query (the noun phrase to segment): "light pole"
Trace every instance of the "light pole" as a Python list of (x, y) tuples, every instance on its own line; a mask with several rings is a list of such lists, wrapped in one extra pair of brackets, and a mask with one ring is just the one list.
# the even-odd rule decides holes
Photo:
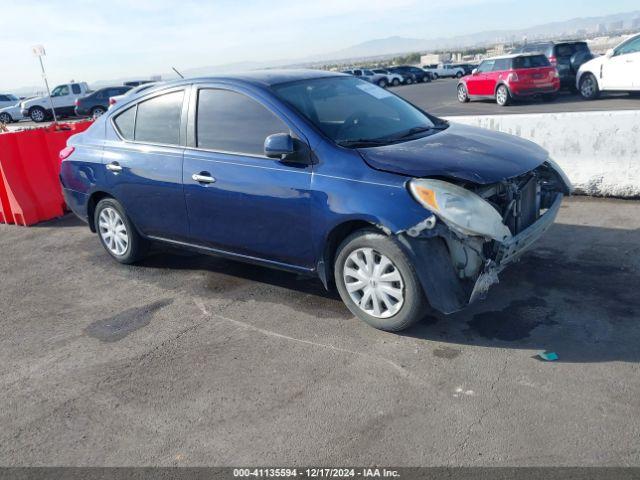
[(46, 55), (45, 49), (43, 45), (37, 45), (32, 47), (32, 51), (35, 56), (38, 57), (42, 72), (42, 76), (44, 80), (47, 91), (48, 96), (54, 121), (54, 125), (57, 125), (57, 119), (55, 111), (47, 78), (42, 59), (42, 57)]

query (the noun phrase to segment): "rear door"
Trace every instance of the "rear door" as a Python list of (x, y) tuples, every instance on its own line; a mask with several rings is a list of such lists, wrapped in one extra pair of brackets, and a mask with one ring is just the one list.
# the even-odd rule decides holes
[(104, 150), (104, 160), (109, 187), (112, 194), (121, 202), (136, 226), (146, 235), (179, 240), (187, 238), (188, 224), (182, 184), (182, 168), (185, 136), (183, 128), (187, 105), (186, 98), (188, 91), (181, 87), (153, 94), (111, 118)]
[(290, 266), (312, 268), (314, 261), (311, 238), (311, 164), (287, 163), (264, 156), (264, 142), (267, 136), (277, 133), (291, 133), (301, 141), (305, 140), (283, 116), (276, 106), (257, 92), (224, 85), (194, 86), (189, 121), (189, 146), (185, 153), (183, 180), (192, 241), (210, 248)]

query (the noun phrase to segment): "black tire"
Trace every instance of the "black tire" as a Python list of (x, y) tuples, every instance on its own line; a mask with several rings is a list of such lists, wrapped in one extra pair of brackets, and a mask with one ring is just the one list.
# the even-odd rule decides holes
[(2, 112), (1, 114), (0, 112), (0, 123), (8, 124), (13, 122), (13, 120), (10, 114), (6, 112)]
[(460, 79), (461, 77), (462, 79), (463, 73), (458, 71), (456, 74), (456, 78)]
[(502, 107), (505, 107), (511, 104), (512, 100), (511, 95), (507, 86), (503, 84), (497, 87), (495, 96), (497, 104)]
[(90, 112), (91, 117), (95, 119), (102, 115), (106, 112), (106, 109), (100, 106), (95, 106), (97, 107), (93, 107)]
[(457, 88), (457, 93), (458, 101), (461, 103), (466, 103), (470, 102), (470, 100), (467, 89), (464, 83), (460, 83)]
[[(337, 289), (344, 303), (354, 315), (375, 328), (386, 331), (396, 332), (405, 329), (422, 319), (428, 311), (428, 303), (419, 279), (410, 262), (397, 242), (385, 235), (375, 230), (366, 229), (355, 232), (346, 238), (338, 248), (334, 264), (334, 273)], [(404, 300), (398, 311), (387, 318), (380, 318), (369, 314), (359, 307), (348, 293), (343, 274), (349, 255), (361, 248), (372, 248), (376, 254), (386, 256), (400, 274), (403, 286)]]
[(413, 79), (411, 77), (407, 77), (406, 81), (405, 79), (405, 84), (407, 85), (411, 85), (413, 83)]
[(586, 73), (581, 77), (579, 86), (581, 96), (586, 100), (592, 100), (597, 99), (600, 95), (600, 91), (598, 85), (597, 80), (594, 75), (590, 73)]
[(380, 79), (379, 81), (378, 79), (377, 85), (382, 88), (386, 88), (388, 84), (386, 79)]
[(41, 107), (37, 106), (30, 108), (29, 115), (31, 119), (31, 120), (37, 123), (40, 123), (46, 121), (47, 117), (47, 112)]
[[(125, 264), (132, 264), (144, 258), (148, 249), (148, 243), (145, 239), (141, 237), (134, 225), (126, 214), (125, 210), (119, 202), (113, 198), (104, 198), (98, 202), (95, 209), (94, 216), (94, 223), (100, 242), (110, 256), (120, 263)], [(125, 251), (120, 256), (113, 252), (106, 243), (101, 233), (100, 218), (101, 213), (108, 208), (115, 210), (119, 215), (126, 229), (125, 232), (128, 238), (128, 243)]]
[(400, 81), (398, 78), (394, 78), (392, 81), (392, 86), (396, 87), (396, 86), (400, 85), (401, 82)]

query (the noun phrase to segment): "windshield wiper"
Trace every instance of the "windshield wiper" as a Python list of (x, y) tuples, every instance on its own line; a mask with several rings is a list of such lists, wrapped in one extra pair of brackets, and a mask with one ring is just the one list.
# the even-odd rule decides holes
[(395, 140), (398, 139), (402, 139), (406, 138), (422, 133), (437, 130), (442, 130), (449, 125), (434, 125), (432, 126), (422, 126), (414, 127), (408, 130), (396, 135), (387, 138)]
[(360, 147), (373, 146), (377, 146), (389, 144), (389, 140), (369, 139), (348, 139), (350, 140), (345, 140), (337, 142), (338, 145), (345, 147), (355, 147), (362, 146)]

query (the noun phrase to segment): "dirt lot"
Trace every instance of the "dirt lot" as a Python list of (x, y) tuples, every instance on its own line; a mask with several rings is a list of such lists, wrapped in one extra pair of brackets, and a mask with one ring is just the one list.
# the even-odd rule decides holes
[[(70, 216), (31, 229), (0, 225), (0, 465), (394, 465), (640, 465), (640, 294), (640, 202), (577, 198), (565, 203), (557, 223), (535, 249), (508, 271), (485, 302), (451, 317), (429, 315), (420, 325), (400, 336), (376, 331), (355, 319), (335, 296), (324, 292), (318, 281), (204, 256), (160, 252), (138, 266), (124, 267), (112, 262), (85, 225)], [(558, 362), (543, 362), (533, 358), (539, 349), (558, 352)]]

